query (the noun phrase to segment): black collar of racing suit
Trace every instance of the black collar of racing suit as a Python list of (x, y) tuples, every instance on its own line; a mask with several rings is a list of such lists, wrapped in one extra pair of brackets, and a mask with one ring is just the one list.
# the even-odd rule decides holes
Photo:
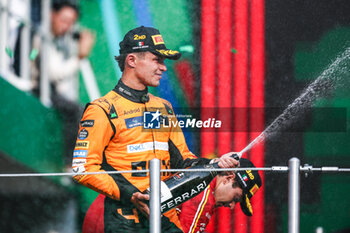
[(146, 89), (142, 90), (136, 90), (129, 87), (124, 84), (121, 79), (120, 79), (117, 84), (113, 90), (114, 91), (122, 96), (127, 99), (137, 103), (145, 103), (149, 101), (149, 96), (148, 90), (147, 86)]

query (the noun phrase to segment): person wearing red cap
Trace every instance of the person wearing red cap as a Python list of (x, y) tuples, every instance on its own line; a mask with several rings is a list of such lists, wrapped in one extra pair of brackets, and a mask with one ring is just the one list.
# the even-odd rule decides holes
[[(247, 170), (239, 171), (232, 174), (227, 175), (223, 173), (219, 174), (202, 193), (179, 206), (177, 209), (180, 221), (183, 229), (185, 233), (199, 233), (204, 231), (211, 218), (216, 207), (229, 207), (230, 209), (234, 209), (237, 203), (240, 203), (241, 209), (245, 215), (252, 216), (253, 212), (250, 200), (262, 185), (261, 179), (259, 174), (257, 171)], [(241, 158), (239, 161), (241, 168), (246, 167), (252, 168), (254, 166), (252, 162), (246, 159)]]
[[(115, 88), (104, 96), (88, 104), (82, 118), (73, 156), (72, 170), (78, 174), (73, 177), (76, 181), (102, 194), (92, 205), (86, 216), (83, 226), (83, 233), (99, 232), (112, 233), (149, 232), (149, 209), (146, 203), (149, 199), (149, 195), (141, 193), (149, 187), (149, 178), (147, 173), (127, 173), (90, 175), (85, 172), (144, 170), (148, 169), (149, 161), (155, 158), (161, 160), (161, 169), (190, 167), (194, 164), (208, 164), (211, 160), (197, 157), (189, 151), (180, 126), (164, 127), (160, 119), (176, 118), (171, 105), (168, 101), (148, 93), (148, 86), (157, 87), (163, 74), (167, 69), (165, 59), (179, 59), (181, 54), (177, 51), (167, 49), (159, 31), (154, 28), (141, 26), (128, 32), (120, 44), (120, 54), (116, 59), (122, 72), (122, 76)], [(183, 232), (175, 208), (163, 214), (161, 220), (162, 232), (173, 233)], [(218, 162), (221, 168), (237, 167), (238, 162), (228, 154), (221, 157)], [(171, 175), (163, 172), (161, 179), (163, 180)], [(94, 213), (95, 218), (89, 218), (89, 213)]]

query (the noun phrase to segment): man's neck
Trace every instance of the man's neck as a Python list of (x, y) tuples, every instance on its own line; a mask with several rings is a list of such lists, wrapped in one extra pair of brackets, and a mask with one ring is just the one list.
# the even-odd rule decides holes
[(146, 88), (142, 90), (138, 90), (131, 87), (124, 83), (125, 82), (121, 79), (118, 83), (114, 89), (115, 92), (128, 99), (134, 102), (140, 103), (144, 103), (149, 101), (148, 90), (146, 86)]
[(135, 90), (137, 90), (141, 91), (146, 89), (147, 87), (143, 84), (138, 81), (134, 76), (123, 73), (123, 74), (121, 78), (122, 82), (127, 86)]

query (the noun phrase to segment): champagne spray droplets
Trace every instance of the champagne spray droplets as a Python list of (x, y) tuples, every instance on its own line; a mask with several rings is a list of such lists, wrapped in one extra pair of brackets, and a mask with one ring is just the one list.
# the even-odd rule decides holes
[(303, 109), (310, 107), (315, 100), (321, 97), (326, 95), (338, 85), (340, 84), (344, 77), (349, 77), (350, 75), (349, 63), (350, 59), (350, 46), (341, 54), (336, 58), (334, 62), (329, 65), (326, 70), (323, 71), (321, 75), (306, 88), (301, 95), (290, 104), (265, 130), (242, 150), (238, 153), (239, 157), (240, 157), (256, 145), (270, 138), (282, 129), (284, 129), (290, 125), (301, 114)]

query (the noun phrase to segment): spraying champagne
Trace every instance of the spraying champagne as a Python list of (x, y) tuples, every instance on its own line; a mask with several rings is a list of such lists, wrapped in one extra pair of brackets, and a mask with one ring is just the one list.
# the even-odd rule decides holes
[(303, 114), (303, 109), (311, 107), (315, 100), (330, 93), (335, 87), (341, 83), (343, 77), (348, 77), (349, 73), (349, 69), (348, 69), (350, 58), (350, 46), (343, 53), (339, 54), (333, 62), (314, 80), (304, 91), (304, 92), (289, 105), (287, 107), (263, 132), (245, 147), (242, 151), (238, 153), (239, 157), (252, 148), (256, 145), (262, 142), (268, 138), (274, 135), (283, 128), (287, 128), (291, 122), (295, 121), (299, 116), (299, 114)]

